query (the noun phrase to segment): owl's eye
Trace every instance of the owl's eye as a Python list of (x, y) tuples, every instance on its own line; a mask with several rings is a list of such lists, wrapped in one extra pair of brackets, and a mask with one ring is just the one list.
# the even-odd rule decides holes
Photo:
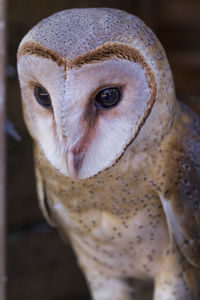
[(38, 103), (44, 107), (48, 109), (51, 109), (52, 108), (51, 99), (49, 94), (45, 88), (41, 86), (35, 86), (34, 89), (34, 95)]
[(100, 91), (99, 91), (95, 97), (95, 102), (96, 106), (99, 106), (105, 108), (111, 108), (116, 105), (120, 100), (121, 96), (121, 92), (119, 87), (111, 87), (109, 88), (104, 89)]

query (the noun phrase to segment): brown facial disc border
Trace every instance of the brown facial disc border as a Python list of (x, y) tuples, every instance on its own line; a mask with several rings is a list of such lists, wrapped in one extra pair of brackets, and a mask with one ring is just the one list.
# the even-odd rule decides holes
[(141, 128), (144, 124), (151, 111), (155, 101), (157, 93), (157, 89), (155, 75), (151, 68), (146, 61), (143, 55), (141, 55), (140, 51), (128, 45), (121, 43), (107, 43), (93, 50), (86, 54), (81, 55), (71, 61), (66, 58), (61, 57), (55, 52), (37, 43), (33, 42), (25, 42), (19, 49), (17, 55), (17, 60), (23, 55), (33, 55), (49, 59), (56, 62), (60, 66), (64, 66), (65, 72), (73, 67), (78, 68), (82, 67), (85, 64), (90, 64), (111, 59), (124, 59), (135, 62), (140, 63), (146, 71), (148, 81), (151, 92), (150, 98), (148, 102), (148, 108), (139, 124), (137, 124), (138, 128), (130, 142), (125, 146), (123, 152), (113, 164), (112, 166), (120, 159), (125, 151), (137, 136), (139, 133)]

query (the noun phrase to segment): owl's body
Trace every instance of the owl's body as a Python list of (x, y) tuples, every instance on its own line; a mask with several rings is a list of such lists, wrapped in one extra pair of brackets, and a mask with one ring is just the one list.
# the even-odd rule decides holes
[(131, 277), (145, 279), (153, 279), (155, 283), (154, 300), (180, 300), (199, 299), (200, 295), (200, 230), (200, 186), (199, 182), (200, 170), (200, 122), (197, 116), (178, 103), (175, 96), (171, 72), (163, 49), (153, 33), (137, 18), (122, 11), (110, 9), (76, 9), (61, 12), (43, 20), (26, 35), (20, 46), (18, 54), (18, 67), (22, 92), (25, 120), (35, 143), (35, 158), (38, 192), (41, 207), (47, 220), (58, 228), (70, 239), (95, 300), (121, 300), (131, 299), (132, 292), (125, 280)]

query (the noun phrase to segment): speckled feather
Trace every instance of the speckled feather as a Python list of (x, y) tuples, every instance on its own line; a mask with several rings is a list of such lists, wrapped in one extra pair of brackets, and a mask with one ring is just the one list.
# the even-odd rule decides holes
[[(77, 253), (84, 251), (90, 267), (100, 269), (104, 276), (120, 276), (126, 278), (132, 277), (141, 278), (160, 278), (160, 272), (165, 264), (165, 261), (170, 260), (167, 273), (170, 278), (167, 284), (161, 284), (163, 289), (169, 288), (173, 281), (171, 268), (175, 268), (178, 277), (184, 281), (180, 298), (175, 287), (169, 297), (175, 292), (175, 299), (198, 299), (200, 291), (198, 286), (199, 278), (199, 255), (199, 173), (200, 161), (196, 160), (199, 156), (199, 132), (193, 129), (200, 126), (199, 120), (184, 107), (185, 112), (176, 122), (170, 135), (163, 139), (162, 144), (151, 150), (148, 156), (141, 154), (135, 155), (135, 164), (126, 152), (117, 164), (92, 178), (77, 182), (67, 178), (55, 171), (37, 146), (35, 148), (37, 167), (41, 172), (43, 180), (43, 186), (48, 192), (48, 203), (51, 212), (50, 219), (57, 220), (56, 225), (70, 238)], [(163, 198), (169, 202), (175, 215), (174, 223), (168, 227), (161, 200)], [(180, 226), (184, 239), (179, 240), (175, 222)], [(189, 148), (187, 139), (183, 142), (181, 134), (187, 137), (193, 146)], [(89, 268), (84, 263), (80, 262), (83, 270)], [(180, 247), (174, 246), (174, 236)], [(159, 293), (158, 299), (166, 299)], [(177, 148), (177, 137), (181, 138), (179, 142)], [(188, 292), (188, 284), (192, 290)], [(185, 255), (186, 259), (182, 256), (181, 251)], [(123, 168), (128, 164), (127, 170)], [(102, 256), (107, 258), (102, 261)], [(134, 147), (130, 151), (134, 153)], [(168, 232), (169, 228), (172, 232)]]
[[(39, 202), (45, 216), (49, 222), (63, 232), (71, 241), (82, 269), (86, 275), (94, 300), (131, 300), (131, 290), (126, 282), (126, 278), (133, 277), (155, 280), (154, 300), (191, 300), (200, 298), (200, 276), (199, 272), (200, 262), (200, 152), (200, 122), (198, 117), (176, 100), (171, 72), (164, 50), (151, 30), (138, 18), (119, 10), (102, 8), (104, 9), (76, 9), (63, 11), (41, 21), (25, 36), (20, 45), (18, 53), (19, 74), (23, 73), (19, 63), (23, 57), (36, 56), (53, 61), (60, 67), (64, 67), (63, 76), (67, 81), (74, 70), (112, 59), (117, 60), (121, 59), (134, 62), (139, 74), (140, 70), (137, 63), (145, 69), (145, 73), (151, 92), (149, 101), (142, 116), (138, 120), (135, 132), (108, 166), (86, 179), (76, 178), (75, 180), (65, 175), (49, 161), (34, 131), (33, 121), (28, 111), (28, 104), (23, 101), (25, 120), (35, 143), (35, 160)], [(87, 133), (95, 122), (89, 114), (82, 124)], [(67, 134), (60, 137), (61, 142), (67, 142)], [(66, 122), (61, 122), (61, 132), (66, 129)], [(25, 89), (21, 80), (22, 94), (25, 100)]]

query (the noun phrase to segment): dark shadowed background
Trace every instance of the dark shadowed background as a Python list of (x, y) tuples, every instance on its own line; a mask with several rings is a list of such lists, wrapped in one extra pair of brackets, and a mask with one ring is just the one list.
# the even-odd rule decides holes
[[(8, 228), (7, 248), (8, 300), (79, 300), (90, 299), (88, 291), (83, 277), (77, 266), (75, 258), (70, 246), (65, 244), (58, 235), (55, 229), (50, 228), (46, 223), (38, 207), (35, 188), (31, 140), (24, 125), (21, 109), (19, 88), (16, 71), (16, 53), (19, 42), (30, 28), (43, 18), (58, 11), (75, 7), (111, 7), (123, 9), (140, 17), (152, 28), (159, 38), (165, 49), (173, 71), (177, 94), (179, 98), (190, 106), (196, 112), (200, 113), (200, 0), (194, 0), (118, 0), (114, 1), (60, 0), (8, 0), (7, 45), (8, 52), (7, 61), (7, 111), (8, 117), (14, 124), (22, 139), (19, 143), (12, 138), (7, 137), (7, 217)], [(149, 300), (150, 286), (145, 287), (138, 285), (136, 293), (141, 293), (138, 299), (143, 300)]]

